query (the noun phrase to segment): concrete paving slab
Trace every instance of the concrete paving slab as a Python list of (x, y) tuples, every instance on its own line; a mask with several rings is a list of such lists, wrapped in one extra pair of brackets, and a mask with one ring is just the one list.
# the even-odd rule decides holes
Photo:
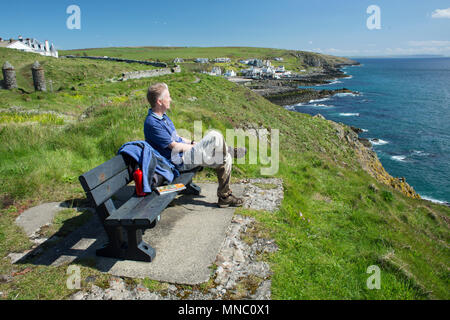
[[(147, 230), (143, 237), (146, 242), (156, 249), (156, 257), (151, 263), (128, 261), (116, 261), (110, 268), (108, 272), (114, 275), (138, 278), (148, 278), (161, 281), (184, 284), (199, 284), (209, 280), (211, 273), (210, 267), (215, 260), (218, 252), (225, 237), (227, 229), (231, 221), (235, 208), (217, 208), (217, 184), (198, 184), (202, 188), (201, 197), (185, 195), (173, 201), (174, 206), (168, 208), (162, 213), (160, 221), (154, 229)], [(233, 190), (238, 197), (243, 194), (243, 185), (234, 185)], [(102, 263), (110, 264), (112, 259), (104, 258), (98, 258), (98, 265), (102, 270)]]
[[(161, 219), (155, 228), (147, 230), (143, 236), (144, 241), (156, 249), (156, 256), (152, 263), (113, 259), (95, 256), (95, 251), (103, 246), (108, 239), (96, 215), (87, 223), (72, 233), (59, 243), (48, 249), (33, 260), (34, 264), (52, 265), (53, 266), (67, 264), (77, 259), (94, 259), (98, 270), (118, 276), (138, 278), (146, 278), (173, 283), (186, 284), (198, 284), (209, 280), (211, 272), (209, 268), (215, 260), (218, 252), (225, 238), (227, 229), (230, 224), (235, 208), (218, 208), (217, 203), (217, 184), (213, 183), (198, 184), (202, 189), (201, 196), (183, 195), (176, 198), (172, 203), (161, 215)], [(232, 185), (233, 192), (238, 196), (242, 196), (244, 189), (244, 184)]]
[(15, 221), (15, 223), (24, 229), (25, 233), (29, 236), (33, 235), (33, 233), (39, 230), (43, 226), (47, 224), (51, 223), (56, 213), (61, 210), (67, 208), (67, 206), (65, 203), (55, 202), (45, 203), (29, 209), (20, 214)]

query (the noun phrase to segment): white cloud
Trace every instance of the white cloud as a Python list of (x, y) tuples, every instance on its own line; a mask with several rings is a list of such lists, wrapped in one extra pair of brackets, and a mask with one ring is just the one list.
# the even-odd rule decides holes
[(371, 47), (373, 48), (350, 49), (328, 48), (315, 48), (310, 51), (318, 53), (340, 56), (375, 56), (408, 55), (437, 55), (450, 56), (450, 41), (408, 41), (409, 47), (395, 47), (379, 48)]
[(450, 8), (446, 8), (448, 9), (436, 9), (432, 14), (432, 18), (446, 18), (450, 19)]
[(433, 40), (430, 40), (426, 41), (409, 41), (408, 44), (409, 46), (420, 47), (427, 46), (431, 47), (435, 47), (450, 46), (450, 41), (443, 41)]
[(450, 53), (450, 46), (436, 47), (432, 47), (422, 46), (424, 47), (406, 48), (387, 48), (385, 49), (385, 53), (389, 54), (404, 55), (413, 55), (426, 54), (445, 55), (449, 55)]
[(329, 49), (324, 49), (323, 52), (330, 54), (356, 54), (360, 52), (359, 50), (351, 49), (343, 49), (331, 48), (327, 48)]

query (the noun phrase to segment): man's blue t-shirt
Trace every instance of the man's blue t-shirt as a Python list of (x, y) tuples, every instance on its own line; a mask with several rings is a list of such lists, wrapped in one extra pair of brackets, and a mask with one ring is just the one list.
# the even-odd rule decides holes
[(144, 123), (144, 130), (145, 140), (164, 157), (178, 166), (182, 164), (181, 158), (182, 154), (181, 151), (178, 155), (179, 158), (171, 159), (171, 150), (168, 146), (173, 142), (183, 142), (183, 140), (178, 136), (175, 128), (173, 123), (169, 117), (164, 113), (162, 117), (154, 113), (150, 107), (148, 114)]

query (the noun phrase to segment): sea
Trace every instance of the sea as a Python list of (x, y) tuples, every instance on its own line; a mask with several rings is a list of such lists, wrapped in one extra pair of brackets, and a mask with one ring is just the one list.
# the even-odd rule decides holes
[(315, 100), (284, 107), (287, 109), (314, 115), (319, 113), (328, 119), (361, 128), (364, 132), (360, 133), (360, 137), (369, 139), (383, 166), (393, 177), (405, 177), (407, 182), (425, 199), (439, 203), (450, 204), (450, 58), (352, 58), (362, 65), (345, 67), (342, 69), (348, 77), (336, 79), (328, 84), (310, 87), (316, 89), (332, 89), (347, 88), (359, 94), (341, 93), (328, 98)]

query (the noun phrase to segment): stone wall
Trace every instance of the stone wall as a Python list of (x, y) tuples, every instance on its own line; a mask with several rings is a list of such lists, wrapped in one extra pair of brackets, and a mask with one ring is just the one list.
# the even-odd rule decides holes
[(151, 65), (157, 67), (161, 67), (166, 68), (167, 64), (162, 62), (144, 61), (140, 60), (128, 59), (109, 57), (91, 56), (80, 56), (69, 55), (61, 57), (64, 58), (81, 58), (99, 60), (113, 61), (120, 62), (133, 63), (137, 63), (147, 65)]
[(120, 80), (124, 81), (132, 79), (137, 79), (149, 77), (153, 77), (160, 76), (176, 72), (181, 72), (181, 67), (177, 66), (173, 68), (168, 68), (153, 70), (149, 70), (137, 71), (127, 72), (122, 74), (122, 79)]

